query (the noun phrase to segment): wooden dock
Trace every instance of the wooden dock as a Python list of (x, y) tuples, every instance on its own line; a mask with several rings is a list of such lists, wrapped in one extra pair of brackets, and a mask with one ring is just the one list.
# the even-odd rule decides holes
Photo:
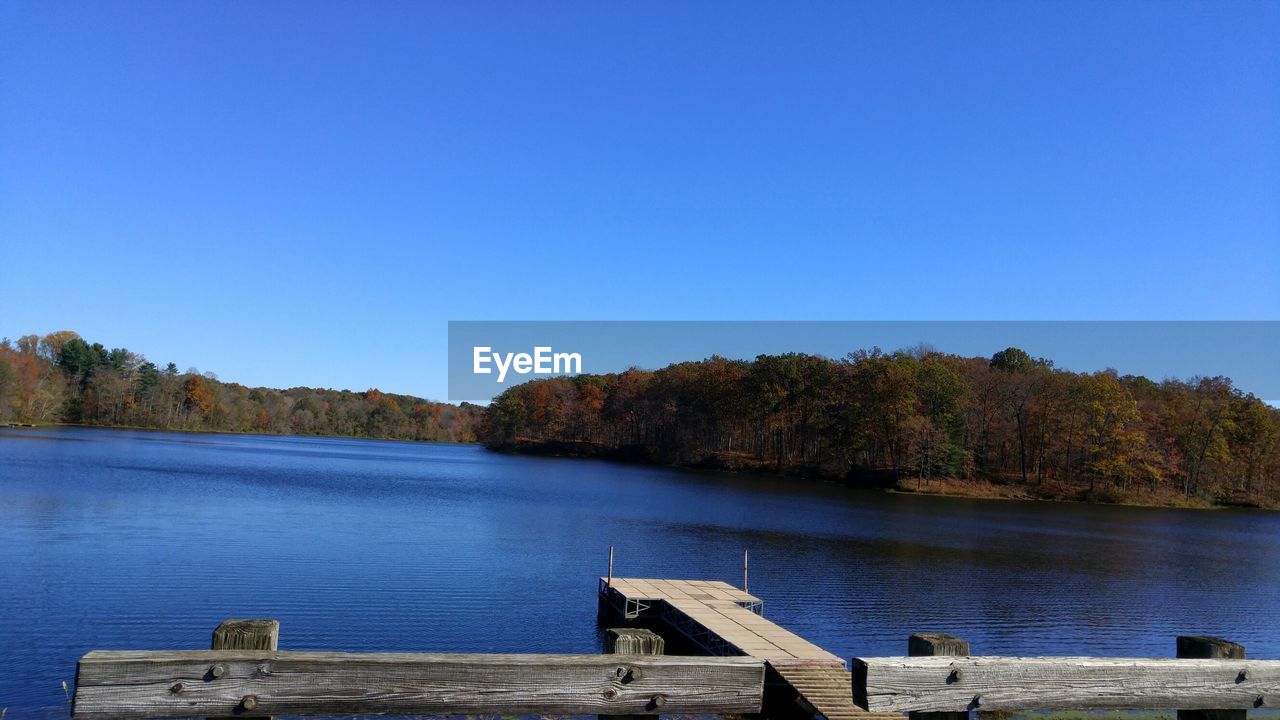
[(810, 714), (833, 720), (863, 720), (892, 717), (899, 720), (901, 715), (871, 713), (854, 706), (850, 691), (852, 676), (841, 658), (763, 617), (763, 601), (723, 581), (613, 578), (601, 577), (600, 582), (600, 612), (631, 621), (649, 619), (660, 620), (706, 654), (721, 656), (749, 656), (765, 661), (774, 685), (792, 693), (794, 704)]
[[(278, 650), (279, 624), (276, 620), (227, 620), (213, 632), (211, 650), (125, 650), (88, 652), (78, 663), (71, 712), (76, 720), (357, 715), (510, 716), (591, 715), (622, 720), (661, 720), (661, 716), (715, 715), (790, 720), (824, 717), (842, 720), (903, 720), (903, 710), (914, 720), (968, 720), (973, 711), (1178, 710), (1178, 720), (1248, 720), (1248, 711), (1280, 707), (1280, 660), (1245, 660), (1245, 647), (1218, 637), (1177, 636), (1177, 659), (971, 656), (968, 642), (945, 633), (915, 633), (908, 638), (906, 657), (852, 658), (853, 673), (774, 624), (761, 625), (760, 600), (723, 583), (637, 580), (601, 584), (601, 615), (686, 618), (683, 632), (702, 632), (701, 645), (727, 653), (722, 658), (664, 654), (666, 639), (646, 627), (618, 627), (607, 632), (605, 653), (583, 655), (291, 652)], [(769, 654), (769, 659), (747, 655), (747, 649)]]

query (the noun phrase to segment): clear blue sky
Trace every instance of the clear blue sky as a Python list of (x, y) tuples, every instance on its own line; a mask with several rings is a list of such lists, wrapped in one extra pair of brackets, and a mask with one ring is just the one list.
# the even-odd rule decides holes
[(12, 1), (0, 4), (0, 335), (62, 330), (249, 384), (333, 386), (444, 396), (447, 319), (1280, 319), (1280, 2), (1017, 2), (647, 3), (63, 3)]

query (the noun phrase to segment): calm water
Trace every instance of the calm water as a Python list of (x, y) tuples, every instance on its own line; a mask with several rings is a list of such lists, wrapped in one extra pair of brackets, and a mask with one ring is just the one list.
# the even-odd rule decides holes
[(1245, 644), (1251, 656), (1280, 658), (1280, 515), (954, 500), (852, 492), (830, 485), (790, 484), (767, 478), (692, 473), (600, 462), (502, 456), (475, 447), (352, 440), (203, 435), (67, 429), (0, 432), (0, 704), (12, 718), (58, 716), (66, 711), (60, 682), (73, 680), (77, 657), (90, 649), (206, 648), (211, 629), (224, 617), (269, 616), (282, 621), (281, 646), (287, 649), (519, 652), (598, 652), (594, 578), (605, 571), (609, 543), (617, 545), (617, 575), (740, 580), (741, 552), (751, 549), (751, 590), (766, 600), (766, 615), (841, 656), (903, 654), (909, 632), (942, 629), (967, 638), (978, 653), (1171, 655), (1176, 633), (1215, 633)]

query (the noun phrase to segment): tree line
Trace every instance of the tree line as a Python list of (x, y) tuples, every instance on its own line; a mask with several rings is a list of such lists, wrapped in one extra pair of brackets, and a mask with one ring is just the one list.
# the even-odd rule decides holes
[(638, 459), (672, 465), (763, 469), (927, 490), (960, 481), (992, 488), (1015, 488), (1022, 495), (1107, 501), (1206, 502), (1275, 506), (1280, 504), (1280, 412), (1221, 377), (1157, 381), (1110, 371), (1082, 374), (1055, 368), (1052, 362), (1011, 347), (988, 358), (967, 358), (922, 348), (898, 352), (858, 351), (838, 360), (807, 354), (762, 355), (750, 362), (719, 357), (675, 364), (656, 371), (633, 369), (621, 373), (538, 380), (507, 389), (489, 407), (480, 436), (490, 448)]
[(1143, 499), (1280, 506), (1280, 412), (1220, 376), (1156, 382), (1141, 376), (1066, 371), (1013, 347), (986, 358), (967, 358), (922, 348), (897, 352), (857, 351), (837, 360), (806, 354), (761, 355), (751, 362), (718, 357), (649, 370), (537, 380), (507, 389), (486, 408), (465, 403), (459, 406), (377, 391), (254, 388), (219, 381), (213, 374), (158, 365), (133, 352), (86, 341), (73, 331), (0, 340), (0, 423), (70, 423), (153, 428), (467, 442), (483, 440), (490, 448), (622, 458), (682, 466), (765, 470), (924, 490), (950, 490), (958, 480), (1037, 496), (1109, 501)]
[(219, 381), (215, 375), (191, 369), (180, 373), (173, 362), (162, 367), (125, 348), (108, 349), (100, 343), (89, 343), (70, 330), (0, 341), (0, 422), (84, 424), (182, 430), (321, 435), (433, 441), (472, 442), (483, 407), (467, 404), (459, 406), (373, 390), (362, 392), (297, 387), (284, 390), (248, 387)]

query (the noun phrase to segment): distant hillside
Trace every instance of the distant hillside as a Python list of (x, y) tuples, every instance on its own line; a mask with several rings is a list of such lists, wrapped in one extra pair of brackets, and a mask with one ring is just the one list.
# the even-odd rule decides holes
[(123, 348), (108, 349), (99, 343), (89, 343), (72, 331), (60, 331), (40, 337), (35, 335), (0, 342), (0, 422), (72, 423), (166, 429), (343, 436), (411, 440), (472, 442), (483, 408), (472, 404), (455, 405), (371, 390), (356, 392), (298, 387), (285, 390), (254, 388), (219, 381), (211, 373), (179, 372), (173, 362), (162, 368), (138, 354)]
[(1172, 505), (1238, 504), (1280, 506), (1280, 412), (1218, 377), (1156, 383), (1144, 377), (1062, 371), (1013, 347), (987, 358), (969, 358), (923, 350), (908, 352), (859, 351), (839, 360), (804, 354), (764, 355), (751, 362), (719, 358), (675, 364), (659, 370), (539, 380), (508, 389), (489, 406), (483, 439), (490, 448), (522, 452), (603, 457), (707, 468), (751, 469), (834, 478), (910, 491)]

